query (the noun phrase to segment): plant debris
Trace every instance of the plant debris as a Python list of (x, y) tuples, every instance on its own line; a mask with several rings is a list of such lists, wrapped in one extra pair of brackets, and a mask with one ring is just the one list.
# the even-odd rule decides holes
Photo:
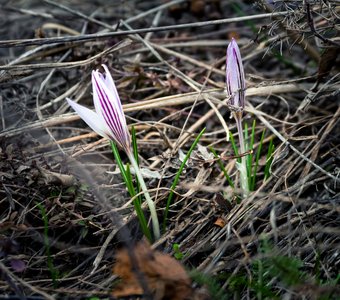
[[(337, 24), (340, 11), (337, 1), (252, 1), (192, 0), (103, 1), (5, 0), (0, 5), (0, 297), (16, 299), (148, 299), (251, 299), (339, 299), (340, 188), (339, 28)], [(108, 140), (97, 135), (69, 108), (66, 97), (93, 110), (91, 72), (106, 64), (116, 84), (129, 130), (135, 127), (139, 164), (161, 225), (161, 238), (149, 246), (140, 242), (145, 239), (134, 208), (134, 200), (143, 200), (142, 192), (131, 198), (120, 174)], [(243, 113), (244, 132), (247, 148), (246, 153), (237, 153), (239, 139), (234, 119), (230, 119), (226, 89), (226, 49), (233, 37), (239, 46), (245, 73), (246, 101)], [(242, 195), (237, 163), (245, 156), (253, 184), (248, 196)], [(147, 204), (142, 203), (140, 213), (145, 215), (146, 224), (151, 225)], [(205, 130), (187, 161), (186, 156), (198, 135)], [(128, 157), (120, 152), (124, 167), (130, 167)]]

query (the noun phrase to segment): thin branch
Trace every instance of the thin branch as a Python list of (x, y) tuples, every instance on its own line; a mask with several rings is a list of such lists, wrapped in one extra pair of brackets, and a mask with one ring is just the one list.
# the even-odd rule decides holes
[(313, 34), (321, 40), (326, 44), (331, 44), (337, 47), (340, 47), (340, 44), (330, 39), (328, 39), (324, 37), (316, 31), (314, 24), (313, 18), (311, 12), (310, 5), (307, 0), (305, 4), (306, 8), (306, 12), (308, 21), (308, 24)]
[(182, 24), (156, 27), (146, 28), (124, 31), (107, 32), (103, 33), (93, 34), (88, 34), (77, 36), (60, 37), (50, 38), (40, 38), (28, 39), (14, 40), (0, 41), (0, 48), (17, 47), (23, 47), (33, 45), (39, 45), (55, 43), (77, 43), (81, 42), (107, 38), (111, 37), (145, 33), (150, 32), (157, 32), (173, 30), (177, 30), (202, 27), (221, 24), (227, 24), (237, 22), (242, 22), (252, 20), (268, 18), (280, 16), (286, 16), (292, 12), (277, 12), (275, 13), (269, 13), (247, 16), (232, 18), (222, 19), (200, 22)]

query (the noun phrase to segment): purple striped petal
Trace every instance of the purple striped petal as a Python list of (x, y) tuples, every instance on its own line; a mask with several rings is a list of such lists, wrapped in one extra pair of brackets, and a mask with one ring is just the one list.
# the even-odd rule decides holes
[(130, 137), (126, 123), (125, 115), (124, 114), (119, 96), (112, 78), (105, 65), (103, 65), (105, 70), (105, 74), (100, 73), (98, 70), (92, 72), (92, 79), (94, 102), (95, 107), (98, 115), (100, 115), (102, 119), (106, 124), (110, 131), (113, 139), (120, 147), (127, 151), (129, 151), (131, 147)]
[(103, 65), (105, 72), (104, 74), (100, 73), (99, 70), (93, 71), (92, 74), (93, 99), (96, 112), (84, 107), (69, 99), (67, 99), (69, 104), (90, 127), (100, 135), (112, 140), (120, 147), (127, 152), (131, 152), (131, 140), (122, 106), (116, 87), (107, 67), (108, 66)]
[(239, 48), (234, 38), (233, 38), (229, 45), (227, 49), (226, 64), (226, 88), (227, 94), (230, 98), (229, 101), (229, 105), (232, 110), (243, 111), (245, 104), (245, 87), (246, 89), (245, 80), (245, 76), (243, 67), (242, 60)]

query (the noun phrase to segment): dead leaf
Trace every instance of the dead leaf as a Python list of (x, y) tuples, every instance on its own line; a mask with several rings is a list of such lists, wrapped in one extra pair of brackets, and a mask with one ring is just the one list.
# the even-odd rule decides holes
[(202, 159), (206, 160), (204, 161), (209, 161), (214, 159), (214, 157), (213, 153), (208, 151), (207, 147), (201, 146), (203, 145), (198, 144), (197, 147), (198, 150), (197, 151), (200, 155)]
[[(149, 170), (151, 169), (145, 168), (140, 168), (140, 170), (143, 176), (143, 178), (160, 179), (161, 177), (161, 175), (159, 171)], [(115, 174), (113, 175), (119, 174), (121, 173), (118, 167), (115, 167), (117, 168), (113, 171), (106, 171), (107, 174)], [(135, 174), (135, 172), (133, 168), (130, 169), (130, 170), (132, 174)], [(126, 168), (125, 164), (124, 167)]]
[(75, 184), (76, 182), (74, 176), (65, 174), (61, 174), (44, 169), (45, 168), (38, 167), (39, 170), (42, 177), (42, 179), (46, 185), (49, 184), (56, 184), (66, 186), (71, 186)]
[(222, 228), (223, 228), (226, 224), (225, 220), (220, 217), (218, 217), (216, 221), (215, 220), (214, 225), (218, 226)]
[[(152, 250), (146, 243), (140, 243), (134, 248), (134, 253), (139, 272), (141, 273), (150, 291), (153, 293), (154, 299), (159, 300), (163, 299), (180, 300), (189, 299), (192, 294), (191, 281), (182, 265), (176, 260), (167, 254)], [(143, 295), (143, 290), (135, 271), (137, 267), (131, 263), (127, 250), (120, 250), (116, 256), (116, 263), (112, 271), (122, 279), (122, 283), (117, 286), (116, 287), (113, 292), (113, 296), (118, 297), (124, 297), (134, 295)]]

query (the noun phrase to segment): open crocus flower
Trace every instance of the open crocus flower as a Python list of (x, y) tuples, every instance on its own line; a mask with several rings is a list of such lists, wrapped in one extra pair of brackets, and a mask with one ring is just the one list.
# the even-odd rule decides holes
[(96, 112), (93, 111), (67, 98), (68, 103), (91, 128), (100, 135), (113, 141), (126, 152), (131, 152), (131, 138), (126, 123), (125, 117), (117, 90), (113, 80), (106, 65), (102, 65), (105, 71), (104, 75), (98, 71), (100, 70), (92, 71), (92, 76), (93, 98)]
[(127, 155), (134, 169), (140, 185), (144, 193), (145, 198), (149, 208), (153, 226), (154, 236), (156, 240), (160, 238), (160, 232), (158, 218), (156, 211), (155, 205), (150, 196), (145, 183), (137, 162), (135, 160), (131, 146), (131, 138), (126, 123), (126, 121), (119, 96), (113, 80), (106, 65), (102, 65), (105, 71), (104, 75), (98, 71), (100, 70), (92, 71), (92, 83), (95, 112), (67, 98), (68, 103), (91, 128), (100, 135), (109, 139), (116, 143)]
[(234, 111), (242, 112), (244, 108), (245, 102), (245, 87), (246, 89), (244, 71), (240, 51), (238, 45), (233, 37), (227, 49), (226, 64), (226, 87), (227, 95), (230, 97), (229, 102), (230, 109)]

